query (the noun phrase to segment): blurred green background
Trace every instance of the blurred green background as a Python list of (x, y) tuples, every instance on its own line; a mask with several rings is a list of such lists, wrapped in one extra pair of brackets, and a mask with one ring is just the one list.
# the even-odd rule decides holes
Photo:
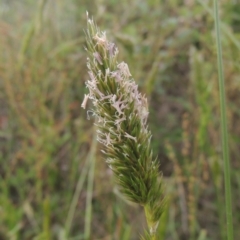
[[(226, 240), (226, 228), (223, 177), (223, 164), (221, 154), (220, 122), (215, 38), (212, 1), (202, 0), (120, 0), (0, 0), (0, 240), (133, 240), (138, 240), (146, 225), (142, 208), (125, 201), (114, 184), (111, 172), (105, 163), (100, 151), (100, 146), (96, 144), (93, 120), (88, 121), (86, 111), (80, 107), (86, 90), (85, 83), (87, 76), (84, 28), (86, 27), (86, 9), (93, 16), (99, 27), (107, 32), (107, 36), (118, 45), (120, 52), (119, 61), (128, 62), (130, 70), (140, 89), (148, 97), (150, 112), (149, 124), (153, 135), (152, 140), (154, 153), (159, 159), (168, 201), (159, 229), (160, 235), (164, 240)], [(240, 97), (240, 1), (221, 0), (220, 7), (223, 53), (225, 71), (232, 181), (234, 230), (236, 239), (240, 239)]]

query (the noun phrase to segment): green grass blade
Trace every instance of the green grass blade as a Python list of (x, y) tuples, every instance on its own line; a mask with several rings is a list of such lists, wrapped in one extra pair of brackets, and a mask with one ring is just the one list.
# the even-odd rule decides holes
[(91, 148), (90, 159), (91, 163), (90, 164), (90, 168), (88, 174), (88, 181), (87, 192), (86, 205), (85, 220), (84, 239), (90, 239), (91, 233), (92, 212), (92, 200), (93, 190), (94, 178), (95, 162), (96, 158), (95, 156), (97, 143), (96, 136), (95, 136), (93, 140), (92, 146)]
[[(96, 137), (95, 137), (91, 146), (91, 149), (88, 156), (85, 164), (81, 172), (72, 201), (70, 206), (65, 225), (65, 237), (68, 238), (71, 229), (75, 211), (76, 211), (77, 205), (78, 200), (83, 187), (84, 181), (86, 180), (87, 174), (89, 174), (88, 181), (91, 181), (89, 182), (88, 183), (88, 194), (87, 201), (91, 199), (92, 197), (92, 189), (94, 169), (95, 159), (95, 155), (97, 143)], [(91, 200), (90, 203), (87, 203), (87, 207), (86, 214), (92, 213), (91, 212), (91, 205), (90, 208), (88, 204), (91, 204)], [(85, 221), (89, 222), (89, 216), (91, 216), (91, 214), (87, 217), (85, 217)], [(89, 227), (85, 227), (85, 230), (90, 229)], [(86, 232), (85, 235), (86, 237)]]
[(223, 157), (224, 163), (224, 176), (225, 188), (226, 208), (227, 230), (227, 234), (228, 240), (233, 240), (233, 234), (232, 215), (232, 211), (231, 188), (230, 161), (229, 157), (228, 136), (227, 122), (226, 111), (225, 91), (224, 80), (224, 75), (222, 57), (222, 53), (220, 33), (220, 23), (218, 11), (218, 4), (217, 0), (214, 0), (215, 27), (216, 31), (216, 37), (218, 66), (219, 80), (220, 101), (221, 119), (222, 144)]
[(76, 189), (73, 196), (67, 217), (65, 225), (65, 237), (68, 238), (71, 228), (74, 216), (75, 211), (77, 206), (78, 200), (83, 187), (84, 182), (87, 176), (88, 170), (89, 169), (90, 157), (88, 157), (87, 161), (84, 166), (79, 177), (79, 179), (76, 186)]

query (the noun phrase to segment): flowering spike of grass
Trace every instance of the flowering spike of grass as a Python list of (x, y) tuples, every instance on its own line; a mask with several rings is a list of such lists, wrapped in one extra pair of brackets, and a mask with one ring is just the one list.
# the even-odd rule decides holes
[(118, 49), (114, 43), (107, 40), (106, 33), (99, 30), (92, 20), (88, 19), (86, 35), (86, 49), (89, 55), (87, 63), (90, 79), (85, 83), (90, 92), (85, 97), (82, 106), (85, 109), (88, 99), (92, 100), (94, 109), (88, 111), (88, 117), (93, 115), (96, 119), (95, 125), (98, 127), (97, 134), (97, 140), (106, 147), (102, 151), (106, 157), (106, 161), (114, 173), (117, 184), (119, 185), (122, 193), (130, 200), (143, 206), (144, 208), (151, 238), (156, 239), (156, 232), (160, 217), (163, 211), (164, 205), (162, 185), (160, 180), (158, 159), (153, 159), (151, 145), (151, 133), (148, 129), (147, 121), (148, 115), (148, 108), (147, 99), (138, 90), (138, 86), (133, 79), (127, 64), (124, 62), (117, 62), (118, 53)]

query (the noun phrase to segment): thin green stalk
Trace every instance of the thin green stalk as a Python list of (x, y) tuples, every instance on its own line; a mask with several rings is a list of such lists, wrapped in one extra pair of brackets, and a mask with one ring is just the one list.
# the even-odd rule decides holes
[(86, 205), (85, 220), (84, 239), (88, 240), (89, 238), (90, 240), (91, 231), (92, 213), (92, 204), (93, 186), (94, 178), (95, 160), (95, 155), (97, 143), (96, 136), (93, 141), (91, 151), (90, 158), (91, 164), (90, 162), (90, 167), (88, 175), (88, 183), (87, 190)]
[[(239, 51), (240, 49), (240, 43), (233, 33), (227, 26), (226, 24), (222, 23), (220, 25), (222, 31), (225, 35), (225, 36), (229, 38), (234, 45), (238, 48)], [(207, 1), (203, 0), (197, 0), (210, 15), (213, 19), (214, 18), (214, 14), (211, 8), (209, 7), (208, 6)]]
[(226, 208), (227, 230), (227, 234), (228, 240), (233, 240), (233, 234), (232, 213), (231, 189), (230, 161), (229, 159), (228, 136), (227, 122), (226, 113), (226, 105), (225, 96), (224, 75), (222, 59), (222, 52), (220, 34), (220, 23), (218, 11), (218, 1), (214, 0), (214, 9), (215, 21), (216, 37), (218, 65), (219, 81), (220, 100), (221, 120), (222, 143), (223, 156), (224, 164), (224, 174), (225, 190)]
[(82, 190), (83, 185), (89, 171), (92, 171), (88, 169), (91, 167), (92, 167), (92, 160), (94, 157), (96, 151), (96, 147), (97, 139), (96, 141), (94, 137), (93, 143), (92, 145), (85, 164), (81, 171), (78, 182), (77, 183), (76, 189), (73, 196), (69, 210), (66, 221), (65, 226), (65, 235), (66, 239), (68, 239), (72, 224), (74, 216), (75, 210), (76, 210), (77, 204), (80, 194)]
[(84, 182), (87, 176), (88, 171), (90, 162), (91, 152), (90, 153), (84, 166), (81, 171), (81, 173), (78, 180), (76, 187), (76, 189), (73, 196), (69, 210), (66, 221), (65, 226), (65, 237), (68, 238), (69, 236), (69, 232), (70, 232), (73, 220), (75, 211), (77, 206), (77, 204), (79, 197), (80, 193), (81, 193)]

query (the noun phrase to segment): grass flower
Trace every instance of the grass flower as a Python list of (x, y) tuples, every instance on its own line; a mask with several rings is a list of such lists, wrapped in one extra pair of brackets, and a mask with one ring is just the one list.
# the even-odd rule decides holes
[(106, 33), (100, 31), (91, 19), (88, 19), (86, 35), (86, 49), (89, 55), (87, 62), (89, 73), (89, 80), (85, 83), (90, 92), (83, 99), (82, 107), (85, 108), (88, 99), (92, 100), (93, 105), (93, 109), (88, 111), (88, 116), (92, 115), (96, 118), (97, 134), (97, 139), (104, 147), (103, 152), (106, 158), (107, 163), (114, 173), (117, 184), (119, 185), (122, 193), (131, 201), (142, 205), (144, 208), (149, 229), (149, 234), (152, 239), (156, 239), (156, 231), (163, 208), (163, 194), (159, 171), (159, 165), (158, 160), (153, 158), (151, 147), (151, 133), (148, 128), (147, 122), (148, 116), (148, 106), (146, 97), (141, 94), (138, 90), (138, 86), (133, 79), (127, 64), (124, 62), (118, 62), (118, 49), (114, 43), (107, 40)]

